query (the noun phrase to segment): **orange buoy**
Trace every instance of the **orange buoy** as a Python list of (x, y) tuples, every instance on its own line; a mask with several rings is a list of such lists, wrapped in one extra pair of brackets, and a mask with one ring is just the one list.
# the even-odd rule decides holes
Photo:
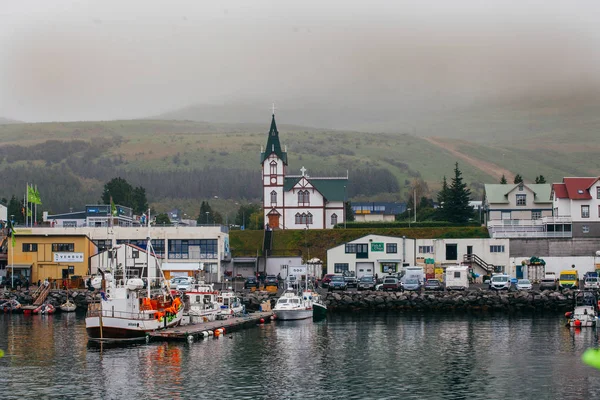
[(214, 331), (214, 336), (216, 337), (220, 336), (221, 333), (219, 329), (218, 329)]
[(580, 327), (581, 326), (581, 322), (578, 318), (574, 323), (576, 327)]

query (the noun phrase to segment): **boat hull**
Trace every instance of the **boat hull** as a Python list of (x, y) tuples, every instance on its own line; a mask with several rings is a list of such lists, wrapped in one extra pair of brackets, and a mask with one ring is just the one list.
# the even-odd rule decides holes
[(313, 303), (313, 317), (314, 319), (318, 319), (325, 318), (327, 313), (327, 308), (325, 305), (317, 303)]
[[(143, 319), (121, 318), (102, 316), (102, 335), (100, 332), (100, 318), (96, 316), (86, 318), (86, 330), (90, 339), (124, 339), (137, 338), (145, 336), (147, 332), (151, 332), (165, 328), (165, 324), (155, 319)], [(166, 328), (176, 326), (180, 324), (183, 316), (183, 307), (177, 314), (174, 319), (166, 324)]]
[(274, 310), (275, 315), (278, 320), (298, 320), (310, 318), (313, 316), (313, 309), (299, 309), (297, 310)]

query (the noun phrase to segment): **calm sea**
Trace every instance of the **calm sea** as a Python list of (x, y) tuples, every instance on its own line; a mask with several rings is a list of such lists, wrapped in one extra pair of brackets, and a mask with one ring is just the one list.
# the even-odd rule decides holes
[(65, 314), (50, 316), (0, 315), (0, 347), (6, 354), (0, 361), (0, 398), (6, 399), (58, 398), (107, 399), (442, 399), (564, 399), (600, 398), (600, 371), (583, 365), (579, 358), (586, 348), (598, 345), (598, 333), (593, 329), (570, 330), (564, 327), (560, 316), (533, 317), (376, 314), (342, 315), (331, 316), (325, 321), (274, 322), (222, 337), (193, 343), (157, 343), (101, 348), (88, 346), (83, 314)]

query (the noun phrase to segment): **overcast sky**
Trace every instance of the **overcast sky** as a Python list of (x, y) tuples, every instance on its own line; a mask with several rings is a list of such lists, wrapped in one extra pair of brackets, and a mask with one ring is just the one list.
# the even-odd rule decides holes
[(193, 104), (220, 104), (240, 101), (269, 106), (272, 100), (283, 110), (287, 103), (341, 104), (371, 110), (397, 103), (435, 109), (468, 105), (538, 93), (560, 93), (600, 87), (600, 1), (442, 0), (333, 1), (191, 0), (105, 0), (97, 1), (53, 0), (0, 0), (0, 116), (28, 121), (85, 120), (146, 117)]

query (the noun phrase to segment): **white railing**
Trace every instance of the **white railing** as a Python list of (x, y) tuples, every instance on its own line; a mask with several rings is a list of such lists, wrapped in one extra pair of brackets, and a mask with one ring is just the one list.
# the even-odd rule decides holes
[(513, 231), (500, 230), (498, 231), (490, 231), (490, 236), (493, 238), (572, 238), (572, 232), (557, 232), (535, 231)]

